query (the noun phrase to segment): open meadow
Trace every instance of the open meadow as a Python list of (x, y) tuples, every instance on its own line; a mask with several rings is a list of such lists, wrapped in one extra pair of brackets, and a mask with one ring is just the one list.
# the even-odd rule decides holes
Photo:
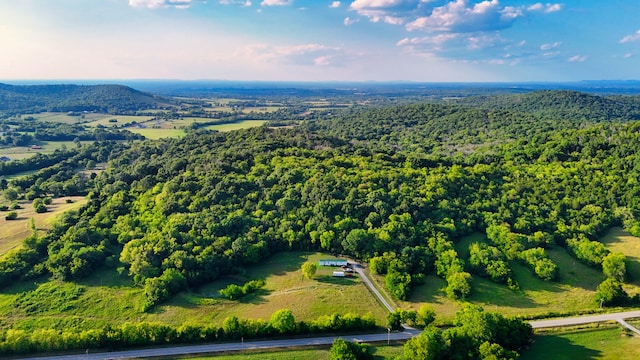
[(52, 199), (52, 204), (47, 206), (48, 211), (44, 213), (36, 213), (30, 201), (19, 201), (21, 209), (14, 210), (18, 213), (18, 218), (14, 220), (6, 220), (4, 217), (8, 211), (0, 212), (0, 256), (11, 249), (20, 245), (23, 239), (31, 235), (30, 223), (30, 219), (34, 219), (36, 228), (40, 231), (45, 231), (49, 228), (56, 217), (66, 211), (79, 208), (87, 202), (85, 197), (75, 196), (77, 197), (64, 197)]
[[(511, 290), (505, 285), (498, 284), (475, 275), (471, 283), (473, 293), (467, 300), (490, 311), (496, 311), (506, 315), (533, 317), (551, 313), (573, 313), (598, 311), (598, 305), (595, 300), (596, 288), (605, 279), (600, 270), (583, 264), (567, 253), (564, 248), (553, 246), (547, 250), (548, 256), (559, 266), (558, 280), (553, 282), (544, 281), (534, 276), (529, 268), (516, 261), (509, 261), (513, 274), (513, 278), (520, 286), (520, 290)], [(433, 275), (425, 276), (425, 284), (414, 287), (407, 302), (401, 302), (400, 307), (417, 309), (424, 303), (431, 304), (437, 312), (439, 321), (449, 321), (460, 307), (460, 303), (447, 298), (443, 290), (446, 286), (445, 281)], [(457, 242), (456, 247), (462, 259), (468, 260), (468, 246), (474, 242), (487, 242), (483, 234), (473, 234)], [(631, 257), (633, 253), (630, 246), (620, 246), (620, 251)], [(613, 234), (618, 234), (619, 230), (613, 229), (606, 237), (611, 238)], [(623, 237), (628, 242), (640, 241), (633, 237)], [(631, 290), (636, 289), (634, 284), (626, 284)], [(378, 284), (382, 282), (382, 277), (377, 277)]]
[(631, 235), (626, 231), (620, 228), (612, 228), (601, 240), (611, 252), (620, 252), (626, 255), (628, 261), (627, 278), (628, 276), (626, 290), (632, 294), (640, 292), (640, 238)]
[[(0, 324), (1, 328), (28, 329), (44, 328), (63, 329), (71, 324), (78, 329), (88, 329), (139, 321), (160, 322), (177, 326), (187, 323), (196, 325), (221, 324), (226, 317), (233, 316), (244, 318), (268, 320), (275, 311), (286, 308), (291, 309), (297, 322), (313, 320), (322, 315), (353, 313), (361, 315), (371, 315), (381, 327), (386, 324), (386, 313), (357, 277), (349, 278), (335, 278), (331, 276), (334, 268), (330, 267), (319, 268), (314, 279), (303, 279), (300, 269), (301, 264), (306, 261), (315, 261), (328, 256), (317, 253), (288, 252), (275, 255), (258, 265), (249, 267), (235, 275), (218, 280), (202, 287), (178, 294), (169, 301), (146, 313), (140, 312), (138, 305), (144, 298), (142, 288), (135, 286), (129, 277), (109, 269), (98, 271), (88, 278), (78, 282), (62, 282), (45, 278), (26, 284), (20, 284), (7, 288), (0, 296), (0, 310), (3, 320)], [(217, 291), (232, 283), (241, 284), (252, 279), (263, 279), (266, 283), (265, 287), (239, 300), (233, 301), (221, 298)]]
[[(0, 156), (5, 156), (13, 160), (20, 160), (32, 157), (39, 153), (47, 154), (52, 153), (56, 150), (68, 148), (69, 149), (74, 148), (78, 145), (72, 141), (38, 141), (36, 144), (42, 147), (39, 149), (32, 149), (31, 146), (24, 146), (6, 147), (0, 148)], [(80, 144), (86, 144), (91, 143), (94, 141), (81, 141)]]

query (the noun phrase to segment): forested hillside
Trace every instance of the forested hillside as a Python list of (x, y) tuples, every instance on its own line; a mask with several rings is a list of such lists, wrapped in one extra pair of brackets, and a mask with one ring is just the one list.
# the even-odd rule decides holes
[(19, 86), (0, 83), (0, 113), (18, 113), (51, 111), (55, 112), (82, 111), (94, 111), (112, 113), (124, 113), (142, 109), (155, 108), (171, 104), (170, 100), (138, 91), (128, 87), (119, 85), (39, 85)]
[[(483, 276), (517, 291), (519, 285), (511, 278), (510, 262), (517, 261), (529, 267), (534, 275), (551, 282), (557, 278), (557, 265), (545, 254), (549, 247), (563, 247), (580, 261), (603, 271), (606, 279), (598, 295), (603, 304), (625, 304), (639, 299), (628, 296), (620, 286), (625, 280), (624, 255), (611, 253), (596, 239), (612, 226), (621, 226), (640, 236), (640, 122), (628, 121), (606, 122), (601, 118), (552, 120), (552, 116), (506, 110), (487, 110), (451, 105), (428, 104), (398, 106), (351, 112), (338, 119), (322, 120), (288, 129), (257, 128), (226, 133), (193, 132), (181, 139), (138, 142), (109, 157), (108, 169), (90, 182), (89, 203), (78, 212), (63, 217), (47, 235), (29, 237), (21, 248), (4, 256), (0, 262), (0, 287), (42, 275), (77, 282), (102, 267), (127, 273), (144, 290), (145, 300), (136, 306), (144, 312), (186, 288), (193, 288), (284, 250), (315, 250), (344, 254), (368, 261), (373, 272), (385, 275), (385, 287), (401, 300), (430, 273), (447, 281), (446, 295), (457, 300), (471, 295), (471, 276)], [(463, 236), (474, 232), (486, 233), (489, 244), (472, 246), (468, 265), (459, 257), (454, 245)], [(42, 182), (11, 184), (28, 193)], [(630, 109), (626, 120), (634, 119)]]
[(502, 109), (530, 114), (550, 119), (576, 122), (581, 121), (595, 122), (602, 121), (627, 121), (640, 119), (640, 98), (636, 96), (600, 96), (568, 90), (540, 90), (531, 93), (494, 96), (485, 96), (469, 97), (452, 101), (456, 103), (477, 106), (484, 108)]

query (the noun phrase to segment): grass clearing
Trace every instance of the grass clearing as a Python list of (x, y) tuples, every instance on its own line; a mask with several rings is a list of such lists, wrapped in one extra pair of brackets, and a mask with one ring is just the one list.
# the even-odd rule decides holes
[[(40, 149), (31, 149), (31, 147), (8, 147), (0, 148), (0, 156), (6, 156), (13, 160), (20, 160), (32, 157), (39, 153), (43, 153), (48, 154), (53, 152), (58, 149), (71, 148), (75, 148), (76, 144), (72, 141), (41, 141), (37, 144), (43, 147)], [(81, 141), (81, 144), (88, 144), (93, 143), (93, 141)]]
[[(17, 220), (7, 220), (3, 217), (8, 212), (0, 212), (0, 256), (4, 254), (11, 249), (19, 246), (24, 239), (31, 235), (30, 223), (29, 219), (33, 218), (37, 229), (43, 231), (49, 228), (53, 220), (59, 215), (66, 211), (76, 209), (86, 203), (86, 198), (78, 196), (74, 197), (64, 197), (52, 199), (52, 204), (47, 206), (48, 211), (44, 213), (36, 213), (33, 209), (31, 202), (24, 200), (19, 202), (22, 209), (15, 210), (18, 214)], [(66, 202), (71, 199), (71, 203)]]
[(622, 253), (627, 256), (628, 262), (627, 272), (629, 280), (629, 284), (636, 288), (635, 291), (638, 292), (640, 285), (640, 238), (631, 235), (626, 231), (621, 228), (617, 227), (611, 229), (601, 240), (610, 251)]
[(126, 129), (133, 133), (136, 133), (144, 136), (149, 139), (153, 139), (154, 140), (164, 138), (180, 138), (185, 136), (184, 130), (180, 129), (176, 129), (170, 128), (172, 129), (154, 128), (146, 128), (128, 127)]
[(262, 126), (269, 120), (245, 120), (232, 123), (223, 124), (207, 126), (206, 129), (219, 131), (223, 132), (243, 129), (257, 127)]
[[(515, 291), (511, 290), (505, 285), (498, 284), (477, 276), (473, 276), (472, 285), (472, 295), (466, 300), (483, 307), (488, 311), (496, 311), (506, 315), (523, 316), (534, 316), (551, 312), (557, 313), (587, 311), (596, 309), (595, 292), (598, 285), (604, 278), (599, 269), (592, 268), (581, 263), (568, 254), (565, 249), (558, 247), (552, 247), (546, 251), (548, 255), (559, 267), (559, 278), (557, 282), (546, 282), (534, 276), (529, 268), (516, 261), (509, 261), (513, 274), (513, 278), (520, 286), (520, 290)], [(402, 303), (403, 308), (417, 309), (424, 303), (429, 303), (436, 311), (439, 322), (446, 322), (451, 320), (460, 307), (460, 303), (447, 298), (443, 290), (446, 286), (446, 282), (434, 275), (430, 275), (425, 278), (425, 284), (415, 287), (412, 292), (407, 302)], [(468, 246), (474, 242), (486, 242), (484, 234), (473, 234), (462, 239), (455, 246), (462, 259), (466, 260), (468, 256)]]
[(575, 360), (590, 359), (635, 359), (640, 358), (640, 337), (631, 335), (620, 327), (614, 325), (614, 327), (603, 329), (592, 329), (536, 335), (533, 343), (529, 349), (522, 351), (520, 360), (540, 359)]
[[(314, 279), (303, 279), (300, 267), (304, 261), (317, 261), (326, 255), (315, 253), (288, 252), (274, 255), (260, 264), (246, 268), (242, 274), (221, 279), (191, 291), (178, 294), (169, 301), (147, 313), (142, 313), (137, 309), (143, 297), (142, 288), (135, 285), (128, 276), (119, 274), (115, 269), (101, 269), (87, 279), (74, 283), (62, 283), (45, 278), (25, 283), (18, 283), (0, 293), (0, 328), (31, 329), (61, 329), (68, 327), (86, 329), (139, 321), (159, 322), (177, 326), (187, 323), (197, 325), (220, 324), (228, 316), (268, 320), (275, 311), (286, 308), (291, 309), (297, 321), (311, 321), (322, 315), (352, 313), (373, 316), (379, 325), (386, 325), (386, 312), (375, 300), (358, 277), (348, 278), (337, 278), (331, 277), (334, 267), (320, 267)], [(218, 290), (232, 283), (241, 284), (251, 279), (263, 279), (267, 281), (264, 288), (237, 301), (226, 300), (218, 296)], [(39, 300), (34, 294), (48, 294)], [(40, 309), (28, 313), (26, 309)], [(16, 308), (16, 304), (23, 304), (22, 308)], [(59, 291), (51, 290), (57, 288), (63, 289)]]
[[(386, 320), (386, 313), (369, 292), (358, 277), (333, 278), (332, 274), (334, 267), (319, 267), (314, 279), (304, 279), (300, 270), (302, 263), (308, 260), (316, 262), (325, 255), (318, 253), (309, 254), (296, 252), (287, 252), (274, 255), (257, 266), (246, 268), (246, 273), (239, 277), (220, 279), (193, 292), (180, 294), (154, 314), (159, 322), (180, 323), (189, 319), (196, 319), (203, 323), (220, 323), (228, 316), (268, 320), (275, 311), (286, 308), (291, 309), (297, 321), (315, 319), (322, 315), (337, 313), (345, 314), (349, 312), (362, 315), (371, 314), (381, 326)], [(262, 289), (237, 301), (226, 300), (218, 296), (218, 291), (232, 283), (240, 284), (252, 279), (264, 279), (267, 283)]]

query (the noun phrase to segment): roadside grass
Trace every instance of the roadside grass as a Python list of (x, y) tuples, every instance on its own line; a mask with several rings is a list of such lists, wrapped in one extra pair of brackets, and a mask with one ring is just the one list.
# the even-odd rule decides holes
[(640, 358), (640, 337), (631, 335), (619, 326), (614, 325), (614, 327), (604, 329), (600, 328), (563, 332), (539, 334), (535, 336), (533, 344), (527, 349), (521, 352), (520, 360), (547, 359), (563, 360), (576, 359), (635, 359)]
[(631, 294), (640, 293), (640, 238), (631, 235), (626, 231), (618, 227), (614, 227), (600, 240), (605, 244), (607, 248), (613, 252), (620, 252), (627, 256), (628, 262), (627, 274), (628, 276), (626, 290), (630, 292)]
[[(604, 278), (599, 269), (592, 268), (581, 263), (568, 254), (565, 249), (558, 247), (552, 247), (546, 251), (549, 256), (559, 268), (559, 277), (557, 282), (546, 282), (534, 276), (529, 268), (516, 261), (509, 261), (512, 272), (512, 277), (520, 286), (520, 290), (511, 290), (505, 285), (495, 283), (474, 274), (471, 284), (473, 292), (467, 301), (483, 307), (488, 311), (494, 311), (507, 315), (531, 317), (553, 312), (559, 313), (589, 311), (597, 309), (597, 305), (595, 301), (595, 292), (598, 285)], [(451, 300), (446, 297), (443, 290), (446, 286), (446, 282), (434, 275), (425, 276), (425, 284), (415, 287), (412, 292), (407, 302), (402, 303), (403, 308), (417, 309), (424, 303), (430, 304), (436, 311), (439, 323), (445, 323), (452, 320), (456, 312), (460, 307), (460, 302)], [(471, 243), (485, 241), (483, 234), (473, 234), (462, 239), (455, 246), (462, 259), (468, 260), (468, 247)]]
[[(298, 360), (303, 359), (326, 360), (330, 358), (328, 348), (315, 348), (302, 350), (288, 349), (284, 350), (282, 349), (266, 350), (248, 351), (234, 354), (214, 355), (203, 357), (188, 357), (189, 359), (198, 360), (207, 360), (211, 359), (220, 360), (238, 360), (242, 359), (253, 360)], [(372, 345), (372, 352), (375, 360), (394, 359), (403, 355), (403, 344), (392, 344), (390, 345)]]
[[(54, 198), (51, 205), (47, 205), (48, 211), (44, 213), (35, 213), (31, 202), (24, 200), (18, 202), (23, 209), (12, 210), (17, 212), (18, 218), (14, 220), (7, 220), (3, 217), (9, 212), (0, 212), (0, 257), (11, 249), (19, 246), (24, 239), (31, 235), (30, 223), (29, 219), (34, 218), (36, 228), (40, 231), (44, 231), (49, 229), (56, 217), (66, 211), (76, 209), (86, 203), (86, 197), (76, 196), (74, 197), (68, 197)], [(66, 202), (71, 199), (71, 203)]]
[[(152, 315), (158, 321), (178, 324), (188, 320), (200, 323), (221, 323), (226, 317), (233, 316), (247, 318), (268, 320), (275, 311), (286, 308), (291, 309), (297, 321), (314, 320), (320, 316), (335, 313), (353, 313), (361, 315), (371, 314), (379, 325), (386, 325), (386, 313), (357, 276), (341, 278), (332, 277), (333, 267), (319, 267), (313, 280), (303, 278), (300, 268), (303, 262), (308, 261), (316, 262), (327, 255), (319, 253), (286, 252), (277, 254), (255, 266), (246, 268), (243, 274), (218, 280), (191, 292), (179, 294), (167, 304), (160, 307)], [(266, 286), (257, 292), (235, 301), (227, 300), (218, 296), (218, 291), (232, 283), (241, 284), (252, 279), (262, 279), (266, 281)]]

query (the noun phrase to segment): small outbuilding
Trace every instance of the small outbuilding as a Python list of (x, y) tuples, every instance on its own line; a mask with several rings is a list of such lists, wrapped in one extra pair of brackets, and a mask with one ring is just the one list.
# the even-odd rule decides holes
[(334, 271), (333, 273), (333, 277), (345, 277), (345, 272), (341, 271)]
[(347, 260), (335, 259), (326, 259), (322, 260), (319, 260), (319, 265), (322, 266), (345, 266), (348, 264)]

